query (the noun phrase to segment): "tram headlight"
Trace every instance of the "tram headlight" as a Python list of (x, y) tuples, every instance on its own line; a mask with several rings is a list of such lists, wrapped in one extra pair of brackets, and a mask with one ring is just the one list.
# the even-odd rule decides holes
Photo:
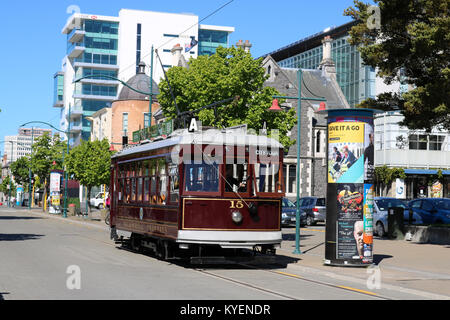
[(242, 212), (237, 211), (233, 211), (231, 214), (232, 219), (234, 223), (238, 224), (242, 222), (243, 217), (241, 213)]

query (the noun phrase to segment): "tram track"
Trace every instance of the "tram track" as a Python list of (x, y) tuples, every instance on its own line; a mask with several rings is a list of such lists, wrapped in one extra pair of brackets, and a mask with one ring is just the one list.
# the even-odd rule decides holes
[[(246, 268), (277, 275), (284, 278), (288, 277), (293, 279), (327, 287), (346, 291), (383, 300), (393, 300), (393, 299), (368, 291), (346, 286), (338, 285), (326, 282), (311, 279), (298, 275), (276, 270), (267, 270), (266, 268), (282, 267), (283, 265), (279, 264), (275, 264), (260, 266), (260, 267), (242, 263), (238, 263), (236, 264)], [(192, 270), (211, 277), (249, 288), (265, 293), (270, 294), (281, 299), (294, 300), (304, 300), (304, 299), (290, 295), (278, 292), (274, 290), (229, 277), (230, 276), (219, 275), (211, 271), (208, 271), (203, 268), (191, 268)], [(119, 247), (123, 250), (136, 253), (136, 252), (125, 246), (117, 246), (117, 244), (111, 243), (84, 235), (78, 235), (78, 236), (106, 244), (110, 246)], [(189, 268), (189, 266), (182, 263), (181, 264), (177, 263), (178, 265)], [(147, 255), (151, 258), (158, 259), (152, 255)]]

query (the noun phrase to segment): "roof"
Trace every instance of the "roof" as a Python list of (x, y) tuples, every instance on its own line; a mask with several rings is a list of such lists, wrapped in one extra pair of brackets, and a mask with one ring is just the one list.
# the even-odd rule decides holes
[(179, 145), (187, 145), (191, 144), (198, 145), (218, 145), (241, 146), (251, 146), (268, 147), (278, 149), (282, 149), (283, 147), (277, 140), (264, 136), (256, 135), (247, 133), (245, 129), (233, 130), (224, 130), (210, 129), (202, 132), (190, 133), (185, 129), (182, 129), (175, 131), (166, 139), (127, 148), (115, 154), (112, 158), (117, 158), (137, 153), (168, 147), (173, 147)]
[(265, 57), (269, 55), (273, 57), (276, 61), (280, 61), (288, 58), (308, 50), (322, 45), (322, 39), (326, 36), (330, 36), (333, 38), (337, 38), (342, 36), (348, 34), (349, 30), (358, 22), (352, 19), (352, 21), (336, 27), (335, 26), (327, 28), (322, 31), (292, 43), (262, 56)]
[[(148, 93), (150, 92), (150, 77), (145, 74), (145, 63), (141, 62), (139, 65), (139, 69), (136, 75), (135, 75), (127, 81), (127, 85), (137, 90)], [(121, 91), (119, 95), (118, 100), (149, 100), (149, 95), (137, 92), (125, 86), (124, 86)], [(154, 99), (156, 98), (155, 96), (159, 94), (159, 90), (158, 86), (153, 79), (153, 86), (152, 90)]]

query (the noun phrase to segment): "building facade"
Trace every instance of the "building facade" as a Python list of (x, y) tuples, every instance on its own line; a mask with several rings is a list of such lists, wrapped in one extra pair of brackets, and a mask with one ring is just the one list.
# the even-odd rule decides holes
[[(172, 67), (172, 55), (171, 50), (175, 44), (179, 44), (184, 48), (182, 53), (186, 61), (201, 54), (213, 54), (219, 45), (228, 47), (228, 35), (235, 30), (231, 27), (200, 25), (198, 16), (191, 14), (178, 14), (148, 11), (122, 9), (117, 16), (103, 16), (76, 13), (69, 18), (62, 31), (67, 37), (67, 51), (62, 63), (62, 70), (54, 75), (55, 97), (53, 106), (60, 109), (60, 128), (64, 131), (70, 130), (70, 143), (76, 145), (82, 140), (88, 140), (91, 132), (89, 117), (102, 108), (111, 107), (112, 102), (116, 100), (123, 86), (117, 79), (125, 81), (135, 75), (142, 60), (148, 66), (153, 66), (152, 78), (158, 83), (164, 76), (163, 70)], [(151, 62), (151, 47), (158, 51), (159, 59), (156, 54)], [(89, 76), (74, 84), (73, 80)], [(61, 97), (61, 85), (64, 89)], [(150, 74), (149, 67), (146, 74)], [(148, 87), (144, 92), (150, 91)]]
[[(325, 115), (317, 114), (319, 107), (319, 101), (303, 100), (301, 104), (300, 117), (300, 150), (298, 150), (297, 142), (285, 151), (283, 170), (283, 177), (285, 178), (286, 196), (294, 200), (297, 194), (296, 185), (297, 170), (300, 169), (300, 197), (311, 196), (325, 197), (326, 193), (327, 178), (327, 125)], [(313, 97), (325, 97), (327, 109), (338, 109), (349, 108), (349, 105), (336, 79), (336, 68), (334, 62), (329, 54), (331, 42), (331, 38), (323, 38), (323, 45), (325, 50), (319, 65), (317, 69), (302, 69), (302, 83), (298, 84), (298, 69), (281, 67), (270, 55), (264, 59), (263, 65), (269, 78), (265, 81), (265, 86), (275, 87), (282, 95), (293, 97), (298, 96), (298, 88), (301, 84), (302, 98)], [(283, 107), (287, 109), (293, 108), (297, 111), (297, 99), (288, 99)], [(289, 134), (294, 141), (297, 137), (298, 125), (295, 125)], [(297, 152), (300, 152), (300, 165), (297, 165)]]
[[(128, 86), (123, 86), (117, 100), (113, 101), (110, 108), (104, 108), (96, 112), (87, 119), (91, 121), (91, 140), (102, 140), (106, 138), (111, 144), (111, 148), (118, 151), (122, 149), (124, 141), (131, 143), (133, 139), (132, 133), (145, 127), (149, 127), (149, 117), (150, 105), (149, 96), (135, 91), (129, 88), (134, 88), (140, 90), (150, 87), (150, 77), (145, 74), (145, 64), (140, 62), (138, 72), (126, 82)], [(154, 96), (151, 107), (152, 119), (151, 126), (156, 124), (155, 114), (160, 108), (159, 104), (156, 97), (160, 91), (155, 81), (152, 86)]]
[(349, 44), (347, 40), (349, 37), (349, 31), (356, 22), (352, 22), (336, 27), (329, 28), (284, 47), (269, 53), (272, 57), (281, 67), (294, 68), (315, 69), (319, 67), (323, 54), (323, 49), (321, 41), (326, 35), (332, 37), (331, 52), (332, 58), (336, 65), (336, 79), (340, 86), (350, 106), (353, 107), (357, 104), (368, 98), (375, 98), (381, 89), (376, 86), (383, 86), (383, 83), (377, 79), (375, 69), (364, 65), (361, 57), (356, 47)]
[(46, 133), (48, 133), (51, 137), (52, 133), (52, 129), (32, 128), (20, 128), (17, 135), (5, 136), (4, 150), (4, 154), (6, 157), (5, 165), (14, 162), (18, 159), (22, 157), (31, 155), (32, 149), (32, 145), (36, 140), (38, 138)]
[[(440, 197), (450, 197), (450, 135), (447, 131), (434, 128), (428, 133), (423, 130), (410, 130), (406, 127), (398, 125), (404, 118), (399, 111), (392, 111), (376, 115), (374, 120), (375, 130), (375, 167), (387, 166), (389, 168), (402, 168), (406, 175), (406, 179), (396, 180), (389, 186), (380, 186), (377, 190), (378, 195), (386, 195), (406, 199), (411, 199), (421, 197), (432, 197), (436, 195), (432, 192), (433, 183), (436, 188), (441, 190)], [(438, 181), (438, 169), (442, 173), (441, 181)], [(399, 185), (403, 186), (397, 191)]]

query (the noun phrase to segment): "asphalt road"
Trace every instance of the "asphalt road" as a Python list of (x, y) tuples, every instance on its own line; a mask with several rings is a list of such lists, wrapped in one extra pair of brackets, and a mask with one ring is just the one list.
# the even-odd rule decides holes
[[(0, 300), (105, 300), (253, 300), (257, 301), (278, 300), (357, 300), (428, 299), (439, 298), (439, 296), (417, 294), (418, 291), (397, 289), (392, 286), (377, 290), (368, 289), (365, 281), (347, 281), (351, 278), (329, 276), (317, 269), (299, 265), (299, 259), (288, 254), (293, 241), (292, 228), (284, 229), (285, 238), (284, 246), (279, 252), (279, 265), (255, 267), (239, 265), (235, 266), (219, 266), (196, 268), (184, 264), (163, 261), (149, 255), (135, 253), (120, 247), (109, 239), (109, 230), (101, 223), (93, 224), (52, 217), (47, 214), (3, 207), (0, 211)], [(320, 238), (311, 237), (309, 241), (313, 241), (309, 255), (314, 258), (314, 250), (321, 250)], [(303, 237), (310, 233), (321, 234), (321, 226), (306, 231), (302, 229)]]

